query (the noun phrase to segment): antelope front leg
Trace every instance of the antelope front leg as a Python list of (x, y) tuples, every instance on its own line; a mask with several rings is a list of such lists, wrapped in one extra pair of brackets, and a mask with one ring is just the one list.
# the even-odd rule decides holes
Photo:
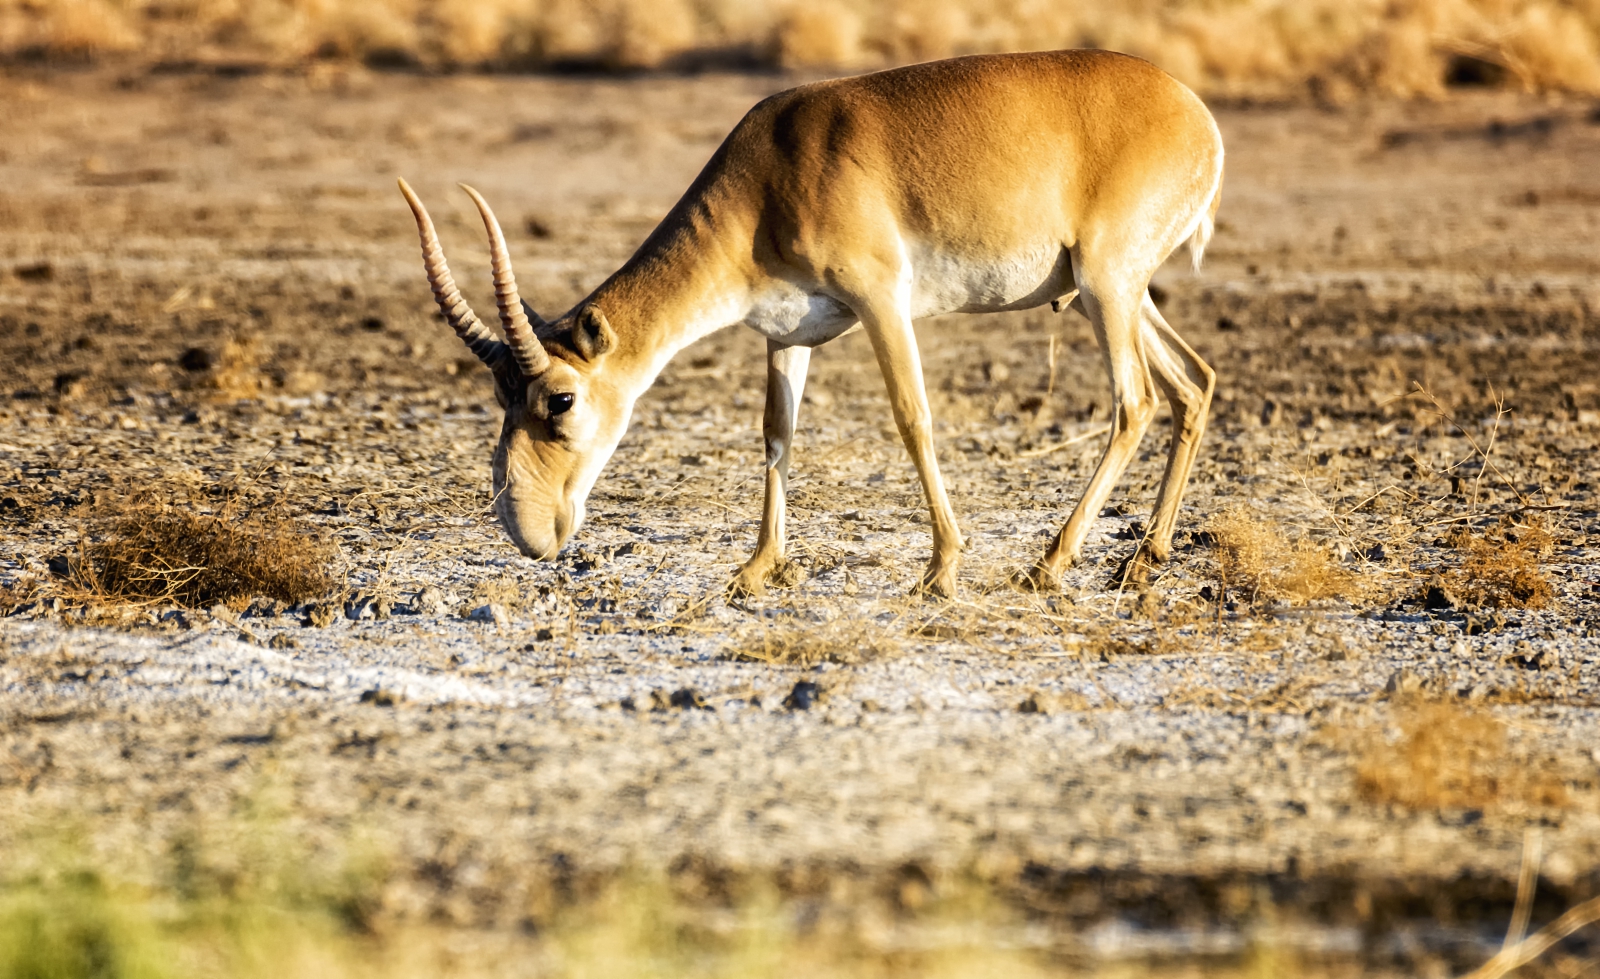
[(866, 312), (861, 316), (883, 375), (897, 427), (917, 469), (932, 517), (933, 556), (916, 590), (922, 594), (949, 599), (956, 594), (956, 571), (964, 544), (939, 471), (933, 443), (931, 418), (914, 331), (908, 313), (903, 309), (888, 313)]
[(812, 349), (807, 347), (783, 346), (769, 340), (767, 386), (763, 425), (766, 453), (766, 488), (763, 512), (755, 553), (741, 568), (731, 586), (737, 594), (759, 595), (764, 592), (770, 574), (782, 564), (786, 543), (786, 487), (791, 458), (791, 448)]

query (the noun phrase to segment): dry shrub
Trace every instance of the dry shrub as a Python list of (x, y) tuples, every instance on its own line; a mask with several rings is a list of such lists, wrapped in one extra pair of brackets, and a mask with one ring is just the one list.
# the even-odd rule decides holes
[(204, 378), (203, 386), (221, 400), (236, 400), (257, 397), (267, 382), (262, 371), (263, 355), (258, 344), (252, 339), (230, 339), (225, 342), (215, 365)]
[(1304, 538), (1291, 542), (1275, 524), (1243, 508), (1232, 508), (1212, 518), (1205, 526), (1213, 541), (1223, 588), (1231, 588), (1251, 601), (1273, 601), (1301, 604), (1318, 599), (1359, 597), (1361, 582), (1324, 547)]
[(830, 2), (798, 5), (778, 24), (775, 37), (775, 58), (780, 66), (790, 68), (827, 67), (845, 67), (860, 59), (861, 25), (858, 16), (842, 4)]
[(1356, 786), (1361, 797), (1369, 802), (1398, 804), (1415, 810), (1447, 807), (1480, 808), (1506, 804), (1560, 807), (1568, 804), (1569, 796), (1564, 782), (1528, 759), (1516, 756), (1507, 749), (1504, 725), (1491, 716), (1444, 703), (1423, 703), (1410, 708), (1402, 720), (1400, 741), (1388, 745), (1381, 736), (1369, 732), (1356, 773)]
[(1457, 597), (1469, 605), (1521, 609), (1545, 607), (1554, 596), (1553, 587), (1542, 571), (1541, 561), (1553, 552), (1554, 539), (1539, 521), (1518, 525), (1503, 518), (1495, 527), (1482, 534), (1474, 534), (1465, 527), (1457, 527), (1444, 541), (1463, 552), (1461, 563), (1444, 576), (1447, 588)]
[(46, 5), (47, 16), (36, 37), (37, 46), (50, 54), (76, 59), (129, 50), (139, 44), (139, 35), (121, 9), (105, 0), (60, 0)]
[(1591, 0), (1264, 0), (1221, 4), (1212, 0), (1152, 0), (1135, 4), (1044, 4), (1029, 0), (548, 0), (346, 0), (187, 0), (176, 4), (150, 0), (0, 0), (0, 56), (35, 50), (73, 58), (134, 49), (175, 60), (244, 56), (290, 66), (328, 57), (443, 67), (526, 67), (577, 61), (620, 68), (653, 67), (681, 56), (725, 57), (730, 50), (763, 56), (778, 66), (830, 69), (880, 66), (959, 54), (1093, 46), (1149, 58), (1207, 95), (1275, 95), (1312, 90), (1338, 98), (1366, 90), (1398, 95), (1436, 95), (1444, 90), (1452, 59), (1464, 56), (1502, 69), (1503, 82), (1527, 88), (1600, 93), (1600, 5)]
[(1529, 87), (1570, 87), (1580, 91), (1593, 92), (1600, 91), (1600, 18), (1600, 7), (1591, 2), (1587, 6), (1588, 20), (1576, 10), (1548, 5), (1528, 5), (1513, 21), (1504, 42), (1505, 59)]
[(686, 0), (652, 0), (648, 5), (637, 3), (623, 4), (614, 19), (614, 24), (607, 46), (606, 56), (611, 63), (621, 68), (655, 68), (670, 58), (694, 47), (696, 42), (696, 15)]
[(793, 622), (760, 626), (741, 633), (723, 650), (725, 659), (780, 665), (812, 666), (825, 662), (843, 665), (851, 665), (897, 657), (902, 651), (899, 640), (888, 631), (870, 622), (843, 617), (827, 623)]
[(271, 513), (236, 514), (231, 506), (216, 514), (200, 513), (163, 504), (136, 502), (98, 519), (68, 567), (68, 580), (83, 600), (99, 604), (140, 604), (173, 603), (189, 607), (207, 607), (219, 603), (241, 609), (254, 597), (268, 597), (295, 603), (325, 596), (337, 586), (333, 571), (338, 548), (297, 520)]

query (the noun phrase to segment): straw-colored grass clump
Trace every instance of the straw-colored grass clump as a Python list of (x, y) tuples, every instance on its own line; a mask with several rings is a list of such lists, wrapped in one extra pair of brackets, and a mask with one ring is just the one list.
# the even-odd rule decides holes
[(1504, 725), (1492, 716), (1444, 703), (1427, 703), (1411, 708), (1402, 720), (1400, 738), (1392, 744), (1373, 737), (1366, 746), (1356, 772), (1357, 789), (1362, 798), (1374, 803), (1391, 803), (1418, 810), (1445, 808), (1483, 808), (1498, 805), (1566, 806), (1570, 800), (1566, 785), (1545, 766), (1535, 765), (1509, 750)]
[(1358, 597), (1363, 587), (1357, 576), (1342, 565), (1326, 547), (1308, 539), (1290, 540), (1282, 530), (1265, 518), (1240, 507), (1217, 514), (1207, 522), (1206, 529), (1212, 540), (1222, 586), (1246, 602), (1281, 602), (1294, 605), (1322, 599)]
[(1487, 532), (1475, 534), (1461, 526), (1444, 540), (1460, 552), (1460, 561), (1444, 578), (1446, 585), (1455, 596), (1471, 606), (1526, 609), (1545, 607), (1554, 596), (1554, 588), (1542, 569), (1542, 559), (1549, 556), (1555, 541), (1542, 525), (1535, 523), (1519, 525), (1503, 521)]
[(332, 572), (338, 548), (296, 520), (273, 513), (236, 513), (231, 506), (218, 513), (204, 513), (152, 502), (136, 502), (99, 517), (66, 567), (69, 583), (83, 601), (103, 605), (170, 603), (188, 607), (207, 607), (218, 604), (241, 608), (254, 598), (263, 597), (296, 603), (328, 595), (338, 584)]
[(727, 659), (778, 665), (813, 666), (822, 663), (853, 665), (896, 657), (902, 653), (902, 645), (896, 636), (872, 623), (852, 618), (840, 618), (827, 623), (795, 622), (759, 626), (741, 633), (726, 647), (724, 654)]
[(1093, 46), (1125, 51), (1154, 61), (1203, 92), (1214, 94), (1277, 94), (1310, 88), (1334, 97), (1368, 90), (1400, 95), (1437, 94), (1453, 79), (1582, 92), (1600, 92), (1600, 5), (1591, 0), (1305, 0), (1147, 0), (1125, 4), (1040, 3), (1021, 0), (820, 0), (798, 4), (792, 0), (421, 0), (189, 0), (176, 4), (149, 0), (0, 0), (0, 53), (78, 59), (129, 51), (170, 61), (246, 58), (284, 66), (327, 57), (432, 67), (533, 68), (567, 63), (616, 68), (648, 68), (679, 63), (736, 63), (846, 71), (969, 53)]

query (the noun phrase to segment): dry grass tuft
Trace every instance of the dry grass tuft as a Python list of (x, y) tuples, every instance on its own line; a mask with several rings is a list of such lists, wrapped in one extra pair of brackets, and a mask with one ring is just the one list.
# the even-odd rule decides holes
[(34, 42), (37, 47), (54, 55), (71, 59), (81, 59), (131, 50), (139, 44), (140, 34), (119, 4), (98, 0), (58, 0), (40, 6), (41, 17), (34, 34)]
[(338, 549), (299, 521), (272, 513), (235, 514), (229, 506), (216, 514), (198, 513), (158, 503), (136, 502), (99, 517), (69, 563), (66, 576), (78, 599), (97, 605), (173, 603), (192, 608), (223, 604), (240, 610), (257, 596), (297, 603), (328, 595), (339, 583), (332, 572)]
[(1504, 725), (1494, 717), (1445, 703), (1422, 703), (1411, 708), (1401, 722), (1401, 737), (1391, 745), (1380, 736), (1367, 736), (1363, 759), (1357, 765), (1356, 784), (1361, 798), (1373, 803), (1392, 803), (1419, 810), (1449, 807), (1480, 808), (1506, 804), (1560, 807), (1570, 802), (1565, 784), (1545, 767), (1534, 764), (1507, 749)]
[(743, 632), (724, 648), (725, 659), (780, 665), (811, 666), (825, 662), (843, 665), (853, 665), (900, 656), (903, 651), (900, 641), (893, 633), (875, 623), (842, 617), (826, 623), (790, 622), (760, 626)]
[(258, 344), (253, 340), (230, 339), (225, 342), (214, 366), (205, 377), (202, 385), (219, 400), (231, 401), (257, 397), (269, 382), (262, 371), (264, 356)]
[(1363, 589), (1357, 576), (1340, 565), (1336, 557), (1324, 547), (1306, 539), (1292, 541), (1272, 522), (1243, 508), (1231, 508), (1210, 519), (1205, 528), (1212, 537), (1222, 586), (1251, 603), (1263, 601), (1299, 604), (1320, 599), (1358, 597)]
[(1474, 534), (1465, 527), (1458, 527), (1444, 541), (1464, 553), (1460, 564), (1444, 576), (1447, 589), (1469, 605), (1502, 608), (1531, 609), (1545, 607), (1554, 596), (1554, 590), (1540, 563), (1553, 552), (1554, 539), (1541, 523), (1536, 521), (1519, 525), (1502, 518), (1499, 524), (1482, 534)]
[(778, 24), (774, 38), (775, 60), (784, 68), (846, 67), (861, 59), (861, 22), (857, 14), (843, 4), (825, 1), (821, 3), (796, 5)]

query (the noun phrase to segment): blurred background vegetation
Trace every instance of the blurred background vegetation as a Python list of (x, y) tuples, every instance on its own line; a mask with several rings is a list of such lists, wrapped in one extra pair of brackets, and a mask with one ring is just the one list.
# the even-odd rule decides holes
[(60, 62), (124, 59), (174, 66), (208, 65), (281, 70), (328, 59), (421, 70), (689, 70), (720, 67), (852, 71), (969, 53), (1093, 46), (1125, 51), (1154, 61), (1206, 95), (1229, 97), (1314, 96), (1338, 101), (1368, 92), (1403, 96), (1434, 95), (1457, 83), (1541, 91), (1600, 92), (1600, 0), (1129, 0), (1113, 4), (1063, 0), (0, 0), (0, 58)]
[[(926, 888), (853, 905), (848, 915), (817, 913), (812, 902), (797, 902), (760, 877), (700, 887), (659, 872), (621, 872), (593, 880), (555, 875), (531, 891), (517, 928), (470, 928), (404, 914), (406, 876), (382, 833), (316, 831), (281, 803), (264, 796), (247, 800), (229, 817), (198, 818), (174, 834), (150, 834), (139, 847), (119, 847), (74, 826), (72, 815), (0, 827), (0, 979), (183, 979), (187, 977), (355, 979), (546, 977), (550, 979), (732, 979), (742, 977), (1027, 979), (1034, 976), (1079, 974), (1041, 949), (1017, 947), (1028, 931), (989, 889), (975, 882), (952, 881), (935, 895)], [(1283, 956), (1265, 944), (1215, 975), (1248, 975)], [(1139, 966), (1118, 975), (1166, 976)]]

